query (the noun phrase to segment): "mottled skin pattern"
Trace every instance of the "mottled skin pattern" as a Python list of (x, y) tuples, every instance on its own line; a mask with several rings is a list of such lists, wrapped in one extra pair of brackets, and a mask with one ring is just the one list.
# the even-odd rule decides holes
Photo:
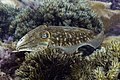
[(73, 27), (57, 26), (48, 26), (42, 25), (34, 29), (21, 38), (22, 39), (18, 42), (17, 46), (17, 50), (20, 51), (35, 51), (36, 49), (40, 49), (44, 48), (43, 49), (48, 47), (59, 48), (63, 48), (61, 49), (65, 48), (72, 49), (75, 47), (75, 48), (79, 46), (79, 45), (83, 45), (84, 42), (86, 46), (87, 41), (88, 42), (91, 41), (90, 43), (92, 43), (92, 41), (91, 40), (95, 41), (93, 40), (96, 38), (97, 34), (96, 35), (93, 31), (81, 28)]
[(93, 38), (94, 38), (95, 34), (92, 32), (88, 30), (80, 28), (76, 28), (72, 29), (74, 28), (71, 28), (67, 27), (69, 28), (55, 27), (48, 27), (46, 30), (50, 32), (51, 37), (50, 38), (51, 41), (49, 45), (60, 46), (67, 46), (74, 45), (85, 42)]

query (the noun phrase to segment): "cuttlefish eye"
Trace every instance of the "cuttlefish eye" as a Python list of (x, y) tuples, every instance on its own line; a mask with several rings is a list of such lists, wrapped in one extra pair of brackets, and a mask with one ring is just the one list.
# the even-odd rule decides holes
[(50, 35), (48, 31), (46, 31), (42, 33), (41, 38), (45, 39), (50, 37)]
[(26, 38), (24, 37), (22, 37), (19, 41), (21, 42), (22, 41)]

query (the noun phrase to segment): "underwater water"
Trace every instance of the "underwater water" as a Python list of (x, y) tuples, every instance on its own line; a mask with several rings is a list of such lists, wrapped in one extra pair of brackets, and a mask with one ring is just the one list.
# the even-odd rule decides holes
[(0, 80), (119, 80), (120, 78), (120, 0), (0, 0)]

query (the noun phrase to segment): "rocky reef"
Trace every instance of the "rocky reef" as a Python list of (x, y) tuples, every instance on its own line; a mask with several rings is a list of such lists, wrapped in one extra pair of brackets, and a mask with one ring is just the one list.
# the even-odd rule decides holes
[(11, 22), (15, 17), (17, 14), (18, 10), (3, 4), (0, 2), (0, 39), (2, 40), (6, 38), (6, 36), (10, 34), (10, 31), (8, 30), (11, 30), (11, 25), (10, 27)]
[(40, 0), (39, 2), (35, 2), (39, 4), (35, 5), (28, 5), (30, 6), (20, 11), (18, 15), (16, 15), (14, 20), (11, 22), (10, 26), (14, 28), (12, 34), (14, 34), (15, 38), (18, 39), (22, 37), (24, 35), (29, 31), (34, 28), (40, 25), (46, 24), (46, 25), (67, 26), (72, 26), (81, 27), (93, 30), (97, 33), (99, 33), (100, 32), (102, 27), (103, 27), (102, 23), (98, 18), (96, 14), (94, 13), (86, 2), (85, 0), (55, 0), (57, 1), (51, 0), (43, 0), (45, 1)]
[(20, 79), (29, 80), (37, 79), (39, 78), (41, 80), (81, 80), (79, 79), (86, 80), (116, 80), (120, 79), (118, 75), (120, 75), (120, 60), (119, 62), (120, 56), (120, 37), (109, 37), (111, 38), (107, 38), (103, 43), (101, 48), (94, 51), (91, 55), (83, 57), (78, 54), (80, 53), (77, 53), (70, 55), (63, 53), (65, 52), (60, 52), (60, 50), (54, 49), (47, 49), (41, 52), (42, 51), (39, 51), (28, 53), (27, 54), (24, 61), (18, 70), (16, 70), (16, 75), (19, 76)]

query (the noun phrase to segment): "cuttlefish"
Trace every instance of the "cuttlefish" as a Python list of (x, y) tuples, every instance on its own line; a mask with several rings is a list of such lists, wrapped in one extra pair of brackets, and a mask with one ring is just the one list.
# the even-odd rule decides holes
[(65, 51), (67, 53), (73, 53), (79, 48), (83, 46), (89, 45), (90, 46), (96, 49), (98, 47), (99, 47), (103, 40), (104, 31), (100, 31), (102, 32), (98, 34), (94, 34), (96, 33), (92, 31), (87, 29), (75, 27), (59, 26), (51, 26), (41, 25), (34, 29), (29, 32), (18, 41), (16, 48), (17, 51), (35, 51), (39, 49), (40, 50), (42, 50), (49, 47), (50, 48), (58, 48)]

